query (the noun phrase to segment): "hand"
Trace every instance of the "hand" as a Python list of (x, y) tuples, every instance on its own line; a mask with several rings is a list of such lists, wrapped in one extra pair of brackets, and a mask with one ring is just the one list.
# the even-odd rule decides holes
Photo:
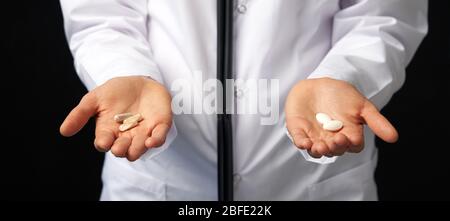
[[(296, 146), (301, 149), (306, 149), (312, 157), (319, 158), (322, 156), (338, 156), (348, 152), (359, 153), (363, 148), (364, 139), (363, 126), (366, 123), (372, 131), (379, 137), (387, 142), (394, 143), (398, 138), (398, 134), (396, 130), (385, 117), (384, 118), (371, 102), (358, 92), (356, 88), (350, 84), (343, 81), (326, 78), (319, 79), (310, 79), (301, 81), (292, 88), (287, 99), (285, 109), (287, 129), (292, 137)], [(316, 121), (315, 116), (318, 112), (326, 113), (333, 119), (339, 120), (343, 122), (344, 126), (340, 131), (332, 132), (324, 130), (320, 124)]]
[[(136, 76), (131, 77), (119, 77), (110, 80), (85, 95), (80, 102), (69, 114), (60, 127), (60, 133), (65, 136), (71, 136), (75, 134), (86, 124), (90, 117), (96, 115), (96, 120), (95, 139), (94, 144), (97, 150), (104, 152), (111, 150), (114, 155), (118, 157), (126, 157), (129, 161), (134, 161), (144, 154), (148, 148), (158, 147), (162, 145), (171, 126), (172, 119), (171, 104), (171, 96), (163, 86), (155, 81), (144, 77)], [(125, 112), (140, 113), (143, 118), (139, 125), (125, 132), (120, 132), (118, 128), (120, 124), (114, 121), (114, 115)]]

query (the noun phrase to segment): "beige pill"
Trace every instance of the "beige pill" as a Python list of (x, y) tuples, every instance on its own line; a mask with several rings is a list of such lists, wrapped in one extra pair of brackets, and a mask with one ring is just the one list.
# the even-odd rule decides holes
[(327, 122), (332, 120), (330, 116), (324, 113), (317, 113), (315, 117), (316, 117), (316, 119), (319, 123), (323, 125), (324, 124)]
[(134, 121), (130, 123), (125, 123), (120, 125), (119, 128), (120, 131), (123, 132), (128, 130), (138, 125), (138, 122), (136, 121)]
[(122, 114), (117, 114), (114, 116), (114, 120), (119, 123), (121, 123), (126, 119), (133, 116), (133, 113), (120, 113)]
[(337, 120), (331, 120), (329, 121), (324, 123), (323, 125), (323, 129), (330, 131), (336, 131), (340, 130), (343, 126), (343, 123), (341, 121)]
[(122, 121), (124, 122), (122, 123), (126, 124), (134, 122), (138, 122), (142, 120), (142, 118), (141, 114), (136, 114)]

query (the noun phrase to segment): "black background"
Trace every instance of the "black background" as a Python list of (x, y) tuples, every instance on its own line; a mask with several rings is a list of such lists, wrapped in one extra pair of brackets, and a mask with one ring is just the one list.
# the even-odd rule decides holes
[[(97, 200), (101, 189), (100, 177), (103, 154), (96, 152), (93, 147), (93, 121), (77, 135), (71, 138), (62, 138), (58, 132), (59, 125), (71, 108), (75, 106), (86, 91), (73, 69), (72, 58), (64, 36), (63, 23), (58, 0), (22, 2), (3, 8), (12, 12), (3, 22), (2, 51), (6, 57), (1, 73), (2, 81), (2, 133), (0, 181), (0, 199), (15, 200)], [(450, 73), (450, 8), (449, 1), (430, 1), (429, 17), (430, 27), (429, 33), (407, 70), (407, 80), (404, 86), (382, 111), (390, 119), (400, 132), (400, 141), (395, 144), (389, 144), (376, 140), (380, 150), (379, 161), (376, 176), (381, 200), (450, 200), (450, 128), (444, 124), (450, 124), (450, 114), (448, 106), (450, 102), (448, 77)]]

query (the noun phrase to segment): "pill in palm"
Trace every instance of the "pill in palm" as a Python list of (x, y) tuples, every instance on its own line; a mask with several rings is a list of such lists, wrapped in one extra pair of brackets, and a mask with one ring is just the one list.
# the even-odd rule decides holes
[(325, 122), (323, 125), (323, 129), (330, 131), (336, 131), (340, 130), (343, 126), (343, 123), (341, 121), (337, 120), (332, 120)]
[(321, 124), (322, 124), (323, 129), (330, 131), (336, 131), (340, 130), (343, 126), (343, 124), (342, 122), (338, 120), (334, 120), (328, 115), (324, 113), (317, 113), (316, 116), (315, 115), (317, 121)]
[(327, 122), (332, 120), (330, 116), (324, 113), (317, 113), (315, 117), (316, 117), (316, 119), (319, 123), (323, 125), (324, 124)]
[(138, 122), (142, 120), (142, 118), (141, 114), (138, 113), (138, 114), (133, 115), (123, 120), (123, 123), (126, 124), (134, 122)]
[(133, 122), (125, 123), (124, 123), (119, 126), (119, 130), (122, 132), (126, 131), (133, 128), (134, 127), (138, 125), (138, 122), (136, 121), (131, 121)]
[(119, 126), (119, 131), (123, 132), (133, 128), (137, 126), (142, 119), (142, 118), (141, 114), (126, 113), (122, 113), (114, 116), (114, 120), (119, 123), (123, 123)]
[(119, 123), (121, 123), (126, 119), (133, 116), (135, 114), (131, 113), (120, 113), (122, 114), (117, 114), (114, 116), (114, 120)]

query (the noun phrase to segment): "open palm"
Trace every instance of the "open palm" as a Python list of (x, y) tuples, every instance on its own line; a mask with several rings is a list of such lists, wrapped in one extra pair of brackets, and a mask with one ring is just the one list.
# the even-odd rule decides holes
[[(372, 103), (359, 93), (357, 89), (346, 82), (327, 78), (313, 79), (300, 81), (291, 90), (288, 96), (285, 109), (287, 129), (292, 137), (295, 145), (299, 148), (308, 150), (311, 156), (318, 158), (322, 156), (338, 156), (347, 152), (360, 152), (363, 148), (364, 136), (363, 129), (363, 125), (367, 124), (374, 133), (386, 142), (395, 142), (398, 137), (397, 132), (387, 119), (383, 117)], [(320, 112), (326, 113), (332, 117), (330, 118), (342, 121), (344, 125), (342, 129), (336, 132), (325, 131), (320, 124), (316, 121), (315, 115)]]
[[(110, 150), (116, 157), (126, 157), (131, 161), (137, 160), (149, 148), (161, 146), (164, 142), (172, 123), (171, 100), (170, 95), (162, 85), (150, 79), (138, 76), (136, 77), (120, 77), (112, 79), (85, 95), (80, 102), (69, 114), (61, 126), (60, 131), (63, 136), (71, 136), (75, 134), (86, 124), (90, 117), (96, 116), (96, 124), (94, 145), (100, 151), (106, 151)], [(118, 123), (114, 121), (114, 115), (125, 112), (140, 113), (143, 118), (139, 125), (125, 132), (120, 132)]]

